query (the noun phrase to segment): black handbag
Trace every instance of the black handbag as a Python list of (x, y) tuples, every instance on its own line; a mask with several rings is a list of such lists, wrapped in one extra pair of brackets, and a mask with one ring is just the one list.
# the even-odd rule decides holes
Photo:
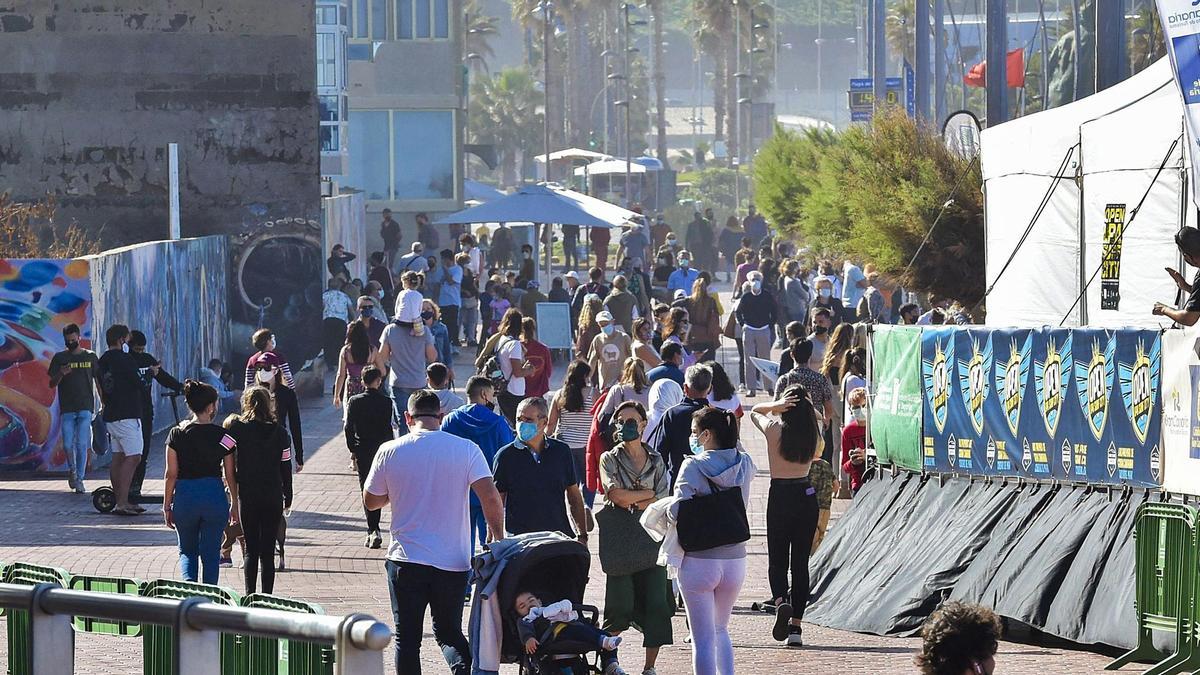
[[(602, 569), (608, 576), (622, 576), (634, 574), (656, 566), (660, 549), (660, 543), (654, 540), (642, 526), (640, 520), (641, 512), (633, 511), (608, 504), (595, 513), (594, 517), (599, 531), (599, 555)], [(618, 471), (625, 473), (623, 469), (618, 466)]]
[(750, 528), (740, 485), (722, 490), (706, 477), (712, 491), (704, 495), (696, 495), (678, 503), (676, 530), (680, 547), (686, 552), (700, 551), (748, 541), (750, 537)]

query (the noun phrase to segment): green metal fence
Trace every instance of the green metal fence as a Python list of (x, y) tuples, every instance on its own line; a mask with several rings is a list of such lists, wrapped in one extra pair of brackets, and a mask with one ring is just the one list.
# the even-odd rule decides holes
[[(144, 585), (140, 594), (145, 597), (176, 599), (203, 597), (219, 604), (234, 606), (239, 605), (240, 596), (232, 590), (223, 587), (185, 581), (165, 580), (155, 580)], [(148, 625), (143, 628), (143, 655), (145, 675), (172, 675), (174, 635), (174, 629), (166, 626)], [(232, 634), (223, 634), (221, 641), (220, 657), (222, 675), (242, 675), (254, 672), (239, 666), (237, 636)]]
[[(143, 581), (131, 578), (100, 576), (75, 575), (70, 578), (69, 588), (73, 590), (139, 595), (144, 585)], [(89, 617), (75, 616), (73, 623), (77, 632), (114, 635), (124, 637), (139, 637), (142, 633), (142, 624), (125, 622), (110, 622)]]
[[(1197, 510), (1189, 505), (1163, 503), (1144, 503), (1138, 510), (1135, 527), (1135, 609), (1138, 625), (1138, 642), (1136, 647), (1106, 666), (1111, 671), (1133, 662), (1156, 662), (1144, 675), (1164, 675), (1169, 673), (1192, 672), (1200, 669), (1200, 637), (1196, 630), (1198, 622), (1197, 589), (1200, 578), (1197, 562), (1200, 549)], [(1154, 632), (1172, 633), (1175, 638), (1174, 653), (1165, 656), (1152, 645)]]
[[(239, 663), (248, 665), (251, 674), (302, 675), (332, 675), (334, 667), (334, 649), (297, 640), (281, 640), (239, 636)], [(312, 614), (325, 614), (318, 605), (265, 594), (252, 594), (242, 599), (240, 606)]]
[[(8, 675), (33, 675), (29, 650), (30, 642), (30, 619), (28, 610), (12, 609), (7, 614)], [(54, 584), (64, 588), (69, 586), (71, 575), (60, 568), (22, 563), (13, 563), (3, 568), (3, 582), (12, 584), (33, 585), (44, 583)]]

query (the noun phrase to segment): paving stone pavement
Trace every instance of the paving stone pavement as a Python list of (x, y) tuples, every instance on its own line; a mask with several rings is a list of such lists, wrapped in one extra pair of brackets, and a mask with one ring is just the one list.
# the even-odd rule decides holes
[[(381, 551), (363, 548), (364, 526), (357, 484), (340, 431), (340, 413), (325, 399), (302, 403), (302, 417), (310, 455), (304, 471), (295, 480), (296, 499), (289, 524), (287, 570), (277, 575), (275, 593), (321, 604), (329, 615), (364, 611), (392, 625)], [(5, 513), (5, 527), (0, 528), (0, 561), (19, 561), (59, 566), (77, 574), (130, 576), (143, 579), (179, 578), (175, 534), (164, 526), (157, 507), (138, 519), (99, 514), (92, 509), (89, 495), (70, 495), (62, 479), (0, 480), (0, 513)], [(920, 640), (877, 637), (806, 625), (804, 649), (785, 649), (770, 638), (771, 617), (750, 610), (750, 603), (769, 596), (766, 575), (765, 511), (767, 480), (764, 439), (749, 422), (743, 426), (744, 442), (761, 468), (752, 488), (751, 513), (753, 538), (749, 544), (748, 574), (730, 625), (738, 671), (768, 673), (890, 674), (915, 672), (912, 656)], [(998, 673), (1098, 673), (1110, 657), (1061, 647), (1004, 642), (997, 657)], [(140, 640), (81, 634), (76, 637), (76, 673), (140, 673)], [(658, 664), (659, 673), (687, 673), (690, 669), (690, 647), (682, 641), (686, 633), (682, 611), (674, 618), (675, 645), (663, 648)], [(596, 537), (592, 537), (593, 565), (586, 601), (602, 606), (604, 581), (596, 551)], [(429, 673), (446, 672), (427, 620), (423, 661)], [(641, 672), (640, 639), (631, 631), (622, 650), (623, 662), (630, 673)], [(239, 591), (243, 588), (239, 568), (222, 570), (222, 584)], [(162, 451), (153, 453), (149, 476), (162, 476)], [(147, 480), (146, 493), (161, 494), (162, 479)], [(95, 472), (88, 481), (89, 488), (103, 484), (107, 477)], [(832, 527), (849, 502), (836, 502)], [(458, 380), (464, 382), (469, 368), (463, 360)], [(390, 672), (394, 658), (389, 648), (384, 657)], [(154, 447), (163, 448), (160, 434)]]

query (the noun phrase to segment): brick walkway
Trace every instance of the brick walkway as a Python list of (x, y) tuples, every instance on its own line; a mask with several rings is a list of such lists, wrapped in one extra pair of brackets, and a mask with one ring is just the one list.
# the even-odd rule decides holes
[[(340, 413), (325, 401), (307, 400), (301, 409), (310, 457), (304, 472), (296, 477), (296, 497), (289, 529), (287, 570), (276, 577), (277, 594), (317, 602), (330, 614), (365, 612), (392, 624), (381, 552), (363, 549), (364, 530), (356, 477), (351, 471), (340, 429)], [(156, 508), (140, 519), (100, 515), (92, 509), (89, 496), (66, 493), (64, 480), (0, 481), (0, 512), (6, 514), (6, 527), (0, 529), (0, 560), (56, 565), (78, 574), (131, 576), (145, 579), (178, 578), (175, 534), (164, 526)], [(771, 618), (749, 610), (750, 603), (769, 596), (766, 580), (765, 508), (767, 479), (764, 440), (748, 422), (743, 428), (745, 444), (761, 468), (752, 493), (752, 526), (747, 579), (731, 624), (738, 668), (744, 672), (843, 673), (881, 674), (914, 672), (911, 657), (920, 640), (884, 638), (806, 625), (804, 650), (789, 650), (770, 639)], [(1046, 646), (1003, 643), (998, 658), (998, 673), (1098, 673), (1109, 658), (1096, 654)], [(139, 672), (140, 641), (81, 634), (76, 639), (77, 673)], [(687, 673), (690, 668), (690, 649), (685, 643), (682, 611), (674, 620), (676, 645), (664, 648), (659, 661), (659, 673)], [(446, 672), (427, 625), (423, 659), (429, 673)], [(604, 583), (598, 559), (594, 557), (587, 601), (602, 606)], [(640, 639), (629, 634), (623, 661), (630, 673), (641, 672)], [(240, 569), (223, 570), (222, 584), (241, 591)], [(149, 475), (162, 476), (161, 452), (156, 452)], [(162, 480), (147, 480), (147, 493), (161, 493)], [(833, 528), (847, 503), (836, 503)], [(91, 488), (101, 485), (104, 477), (95, 474), (88, 483)], [(392, 659), (390, 648), (385, 658), (390, 667)], [(467, 369), (460, 365), (460, 382)]]

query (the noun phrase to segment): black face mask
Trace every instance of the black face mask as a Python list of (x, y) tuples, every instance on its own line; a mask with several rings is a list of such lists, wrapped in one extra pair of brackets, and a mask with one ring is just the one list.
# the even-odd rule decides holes
[(423, 311), (421, 314), (421, 318), (424, 320), (428, 320), (434, 318), (434, 313), (431, 311)]
[(78, 347), (80, 343), (76, 340), (77, 341), (67, 341), (65, 345), (68, 351), (73, 351)]
[(828, 329), (824, 326), (818, 325), (814, 327), (813, 331), (815, 335), (823, 335), (827, 333)]
[(489, 401), (483, 404), (489, 410), (494, 412), (495, 410), (496, 405), (495, 401)]

